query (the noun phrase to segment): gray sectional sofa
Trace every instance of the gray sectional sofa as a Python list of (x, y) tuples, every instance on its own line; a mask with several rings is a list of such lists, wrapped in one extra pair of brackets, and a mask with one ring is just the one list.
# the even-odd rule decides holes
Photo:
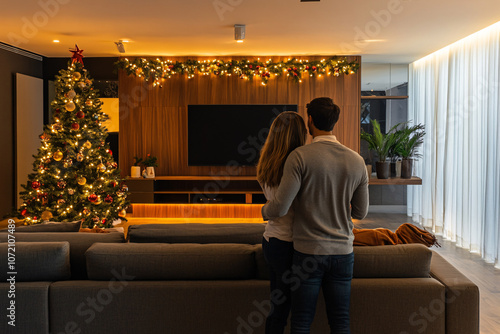
[[(245, 334), (264, 333), (265, 316), (269, 309), (267, 271), (260, 244), (264, 227), (260, 224), (175, 224), (171, 225), (130, 225), (126, 241), (123, 234), (118, 232), (103, 234), (68, 232), (52, 232), (16, 233), (15, 328), (9, 325), (4, 314), (0, 323), (0, 333), (88, 333), (96, 334), (100, 333)], [(400, 245), (396, 246), (355, 247), (355, 266), (351, 300), (351, 326), (353, 334), (389, 334), (426, 333), (469, 334), (479, 333), (479, 291), (474, 284), (436, 253), (421, 245)], [(11, 299), (7, 296), (13, 286), (7, 281), (7, 233), (0, 233), (0, 308), (5, 314)], [(324, 301), (320, 298), (312, 332), (318, 334), (328, 333), (329, 329), (324, 309)]]

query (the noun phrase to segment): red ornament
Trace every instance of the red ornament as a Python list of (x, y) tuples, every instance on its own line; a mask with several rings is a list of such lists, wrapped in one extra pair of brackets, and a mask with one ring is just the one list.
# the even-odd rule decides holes
[(249, 68), (252, 69), (254, 67), (251, 65), (249, 65)]
[(34, 190), (35, 190), (39, 189), (41, 185), (40, 182), (36, 181), (33, 181), (31, 185)]
[(79, 118), (80, 119), (84, 118), (85, 114), (81, 111), (78, 111), (76, 115), (78, 119)]
[(28, 210), (24, 209), (21, 211), (21, 215), (24, 216), (26, 215), (27, 211)]
[(314, 71), (318, 68), (316, 66), (312, 66), (312, 70)]
[(56, 114), (59, 114), (60, 113), (60, 109), (58, 107), (55, 111)]
[(57, 182), (57, 187), (61, 189), (64, 189), (66, 186), (66, 182), (62, 180)]
[(295, 72), (292, 74), (295, 76), (297, 76), (297, 73)]
[(96, 194), (92, 194), (88, 196), (88, 200), (93, 203), (97, 201), (98, 197)]
[(105, 201), (107, 203), (112, 203), (113, 201), (113, 200), (112, 196), (108, 194), (105, 198), (104, 202)]
[(76, 44), (75, 45), (75, 49), (69, 51), (73, 54), (71, 58), (72, 60), (72, 64), (74, 63), (78, 63), (78, 62), (82, 64), (83, 67), (83, 60), (82, 60), (84, 56), (82, 54), (84, 50), (80, 50)]
[(112, 187), (116, 187), (117, 183), (118, 182), (112, 181), (111, 184)]
[(110, 149), (108, 149), (107, 152), (109, 155), (112, 155), (112, 150)]
[(78, 130), (80, 127), (78, 123), (73, 123), (71, 126), (73, 130)]

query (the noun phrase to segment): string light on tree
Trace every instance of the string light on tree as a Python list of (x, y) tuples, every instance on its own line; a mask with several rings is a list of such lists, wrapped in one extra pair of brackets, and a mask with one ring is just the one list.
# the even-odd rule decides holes
[(28, 175), (28, 181), (21, 193), (22, 203), (18, 216), (28, 224), (40, 223), (47, 220), (62, 221), (82, 220), (82, 227), (111, 227), (114, 220), (120, 217), (122, 210), (128, 206), (127, 191), (122, 186), (118, 195), (116, 187), (123, 184), (117, 165), (105, 140), (107, 136), (106, 128), (101, 125), (109, 117), (101, 111), (101, 102), (98, 97), (98, 93), (93, 87), (93, 82), (88, 72), (83, 66), (83, 51), (77, 47), (72, 51), (73, 57), (67, 68), (60, 71), (55, 80), (56, 97), (51, 106), (54, 112), (52, 122), (44, 127), (44, 131), (40, 136), (41, 144), (33, 164), (33, 172)]

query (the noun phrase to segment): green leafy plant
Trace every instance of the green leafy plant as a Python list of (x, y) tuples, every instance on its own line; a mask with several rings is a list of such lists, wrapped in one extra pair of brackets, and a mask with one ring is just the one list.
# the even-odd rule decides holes
[(136, 156), (135, 155), (134, 160), (133, 166), (140, 166), (143, 161), (143, 159)]
[(391, 128), (387, 134), (383, 134), (381, 130), (380, 125), (376, 119), (371, 121), (373, 128), (373, 134), (370, 134), (362, 130), (361, 135), (361, 139), (366, 141), (368, 143), (369, 149), (374, 150), (377, 154), (380, 162), (385, 162), (391, 151), (396, 144), (398, 137), (395, 130), (401, 123), (396, 125)]
[(157, 157), (152, 156), (149, 154), (147, 154), (145, 159), (142, 162), (143, 165), (147, 167), (156, 167), (158, 166), (157, 161)]
[(417, 150), (420, 145), (423, 144), (423, 138), (425, 135), (425, 126), (421, 124), (416, 124), (418, 125), (410, 126), (406, 125), (403, 129), (397, 131), (399, 137), (397, 143), (394, 148), (395, 153), (404, 159), (409, 159), (413, 157), (419, 158), (421, 155), (417, 153)]

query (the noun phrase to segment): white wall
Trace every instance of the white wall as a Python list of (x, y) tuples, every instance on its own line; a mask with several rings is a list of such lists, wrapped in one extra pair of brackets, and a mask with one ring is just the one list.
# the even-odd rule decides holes
[(37, 151), (40, 146), (40, 141), (39, 136), (43, 130), (43, 80), (38, 78), (33, 77), (17, 73), (16, 78), (16, 173), (17, 196), (15, 205), (18, 208), (22, 203), (18, 193), (22, 191), (21, 184), (26, 184), (27, 180), (27, 175), (32, 172), (32, 166), (34, 159), (32, 155), (37, 153)]

